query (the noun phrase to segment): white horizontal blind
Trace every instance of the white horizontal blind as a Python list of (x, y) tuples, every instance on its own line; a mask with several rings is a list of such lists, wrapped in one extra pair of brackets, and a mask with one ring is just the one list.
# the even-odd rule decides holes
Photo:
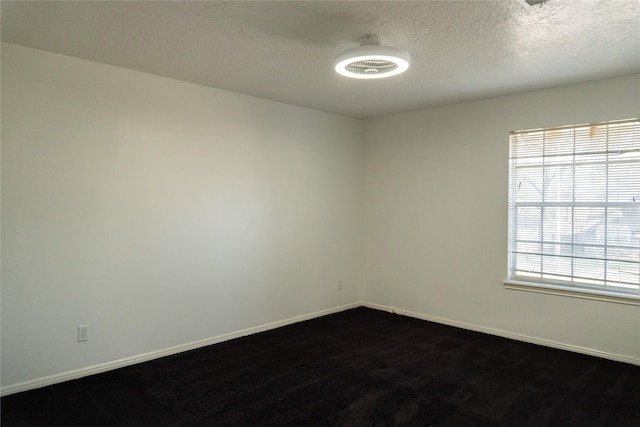
[(517, 280), (640, 293), (640, 119), (511, 132), (510, 139), (509, 234), (509, 278)]

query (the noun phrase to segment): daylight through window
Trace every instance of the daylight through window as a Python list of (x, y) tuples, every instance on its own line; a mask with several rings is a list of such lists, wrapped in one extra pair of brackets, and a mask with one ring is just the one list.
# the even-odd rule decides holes
[(509, 279), (536, 283), (568, 285), (575, 288), (603, 289), (635, 294), (640, 292), (640, 119), (626, 120), (512, 132), (510, 136), (509, 231)]

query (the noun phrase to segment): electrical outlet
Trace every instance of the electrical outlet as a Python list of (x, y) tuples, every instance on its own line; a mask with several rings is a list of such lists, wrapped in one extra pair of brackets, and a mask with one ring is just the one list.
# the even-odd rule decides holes
[(82, 326), (78, 326), (77, 335), (77, 341), (80, 342), (84, 341), (88, 341), (88, 325), (80, 325)]
[(337, 282), (337, 286), (338, 290), (342, 290), (343, 288), (343, 282), (344, 281), (340, 280)]

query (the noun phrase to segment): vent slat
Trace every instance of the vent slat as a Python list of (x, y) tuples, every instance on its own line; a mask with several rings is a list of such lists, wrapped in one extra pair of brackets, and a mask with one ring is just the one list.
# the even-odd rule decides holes
[(394, 62), (381, 60), (367, 60), (363, 61), (357, 61), (346, 65), (345, 69), (350, 72), (356, 74), (383, 74), (391, 72), (397, 69), (398, 65)]

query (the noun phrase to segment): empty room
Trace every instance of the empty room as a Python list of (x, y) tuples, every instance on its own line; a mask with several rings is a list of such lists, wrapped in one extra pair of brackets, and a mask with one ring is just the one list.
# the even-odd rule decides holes
[(640, 3), (636, 0), (344, 1), (1, 1), (1, 269), (0, 414), (2, 426), (575, 426), (640, 427)]

